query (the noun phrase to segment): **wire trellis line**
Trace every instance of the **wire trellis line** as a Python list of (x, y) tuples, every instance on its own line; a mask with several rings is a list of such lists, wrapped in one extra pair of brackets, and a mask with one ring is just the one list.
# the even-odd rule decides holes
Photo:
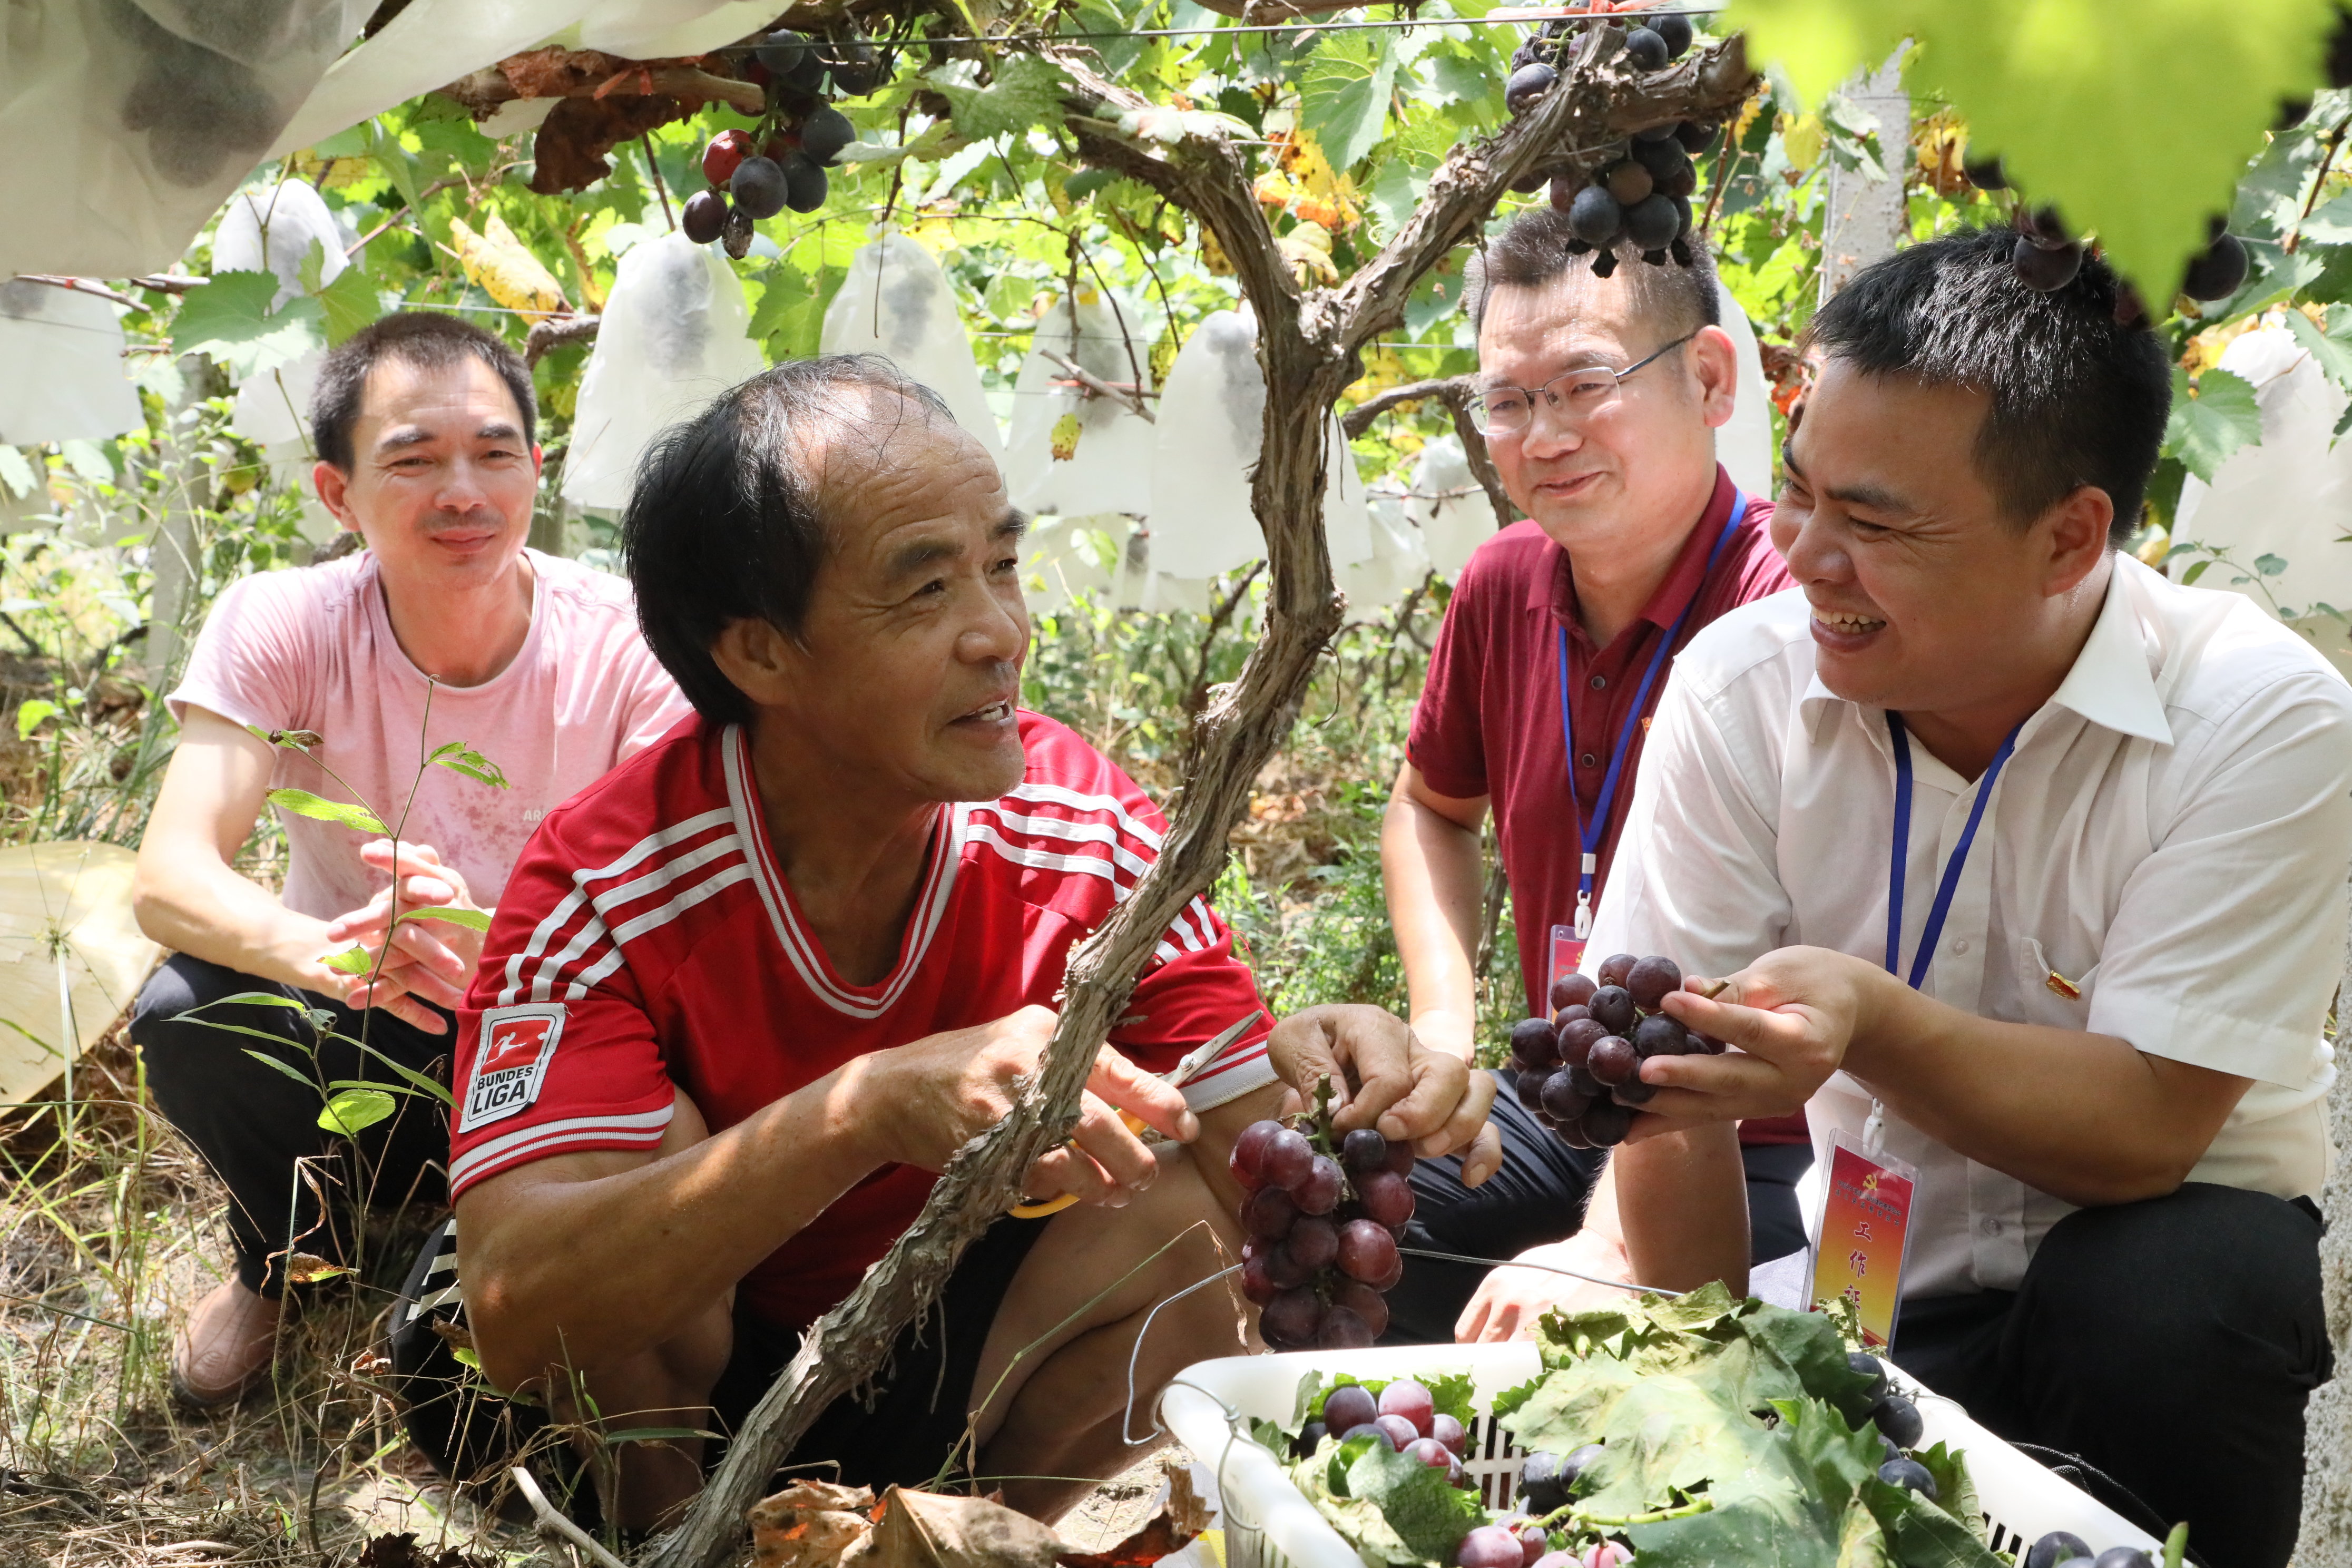
[[(929, 45), (971, 44), (1025, 48), (1057, 43), (1202, 37), (1223, 37), (1370, 30), (1405, 30), (1418, 27), (1522, 26), (1555, 20), (1580, 20), (1630, 16), (1645, 18), (1668, 16), (1702, 16), (1717, 15), (1727, 8), (1721, 5), (1684, 5), (1644, 8), (1629, 12), (1590, 12), (1554, 7), (1497, 13), (1477, 17), (1427, 17), (1332, 21), (1307, 18), (1285, 23), (1236, 25), (1229, 26), (1089, 31), (1035, 34), (918, 36), (885, 41), (894, 47), (911, 48)], [(740, 45), (710, 52), (721, 56), (751, 53), (758, 45)]]

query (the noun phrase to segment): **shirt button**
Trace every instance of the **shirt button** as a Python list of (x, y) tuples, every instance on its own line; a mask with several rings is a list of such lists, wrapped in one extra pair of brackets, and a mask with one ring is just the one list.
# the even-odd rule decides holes
[(1969, 950), (1969, 942), (1966, 938), (1956, 939), (1952, 945), (1952, 951), (1957, 954), (1966, 954)]
[(1989, 1216), (1979, 1222), (1980, 1234), (1990, 1238), (1997, 1238), (2003, 1233), (2003, 1224), (2000, 1219)]
[(1580, 764), (1589, 769), (1598, 765), (1597, 754), (1588, 751), (1580, 757)]
[(1596, 674), (1591, 678), (1590, 685), (1594, 690), (1605, 689), (1607, 683), (1606, 677)]

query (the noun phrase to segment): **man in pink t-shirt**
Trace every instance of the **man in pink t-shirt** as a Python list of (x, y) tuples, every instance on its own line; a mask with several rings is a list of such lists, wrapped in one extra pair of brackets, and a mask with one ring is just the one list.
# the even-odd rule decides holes
[[(443, 1202), (447, 1135), (443, 1107), (400, 1069), (446, 1082), (453, 1009), (472, 981), (482, 937), (469, 923), (394, 921), (394, 879), (399, 909), (493, 910), (522, 847), (544, 815), (691, 712), (641, 639), (626, 583), (524, 548), (541, 470), (530, 370), (506, 343), (447, 314), (404, 311), (362, 331), (327, 356), (311, 405), (319, 498), (367, 548), (327, 565), (247, 577), (221, 595), (168, 702), (183, 731), (141, 848), (135, 899), (142, 929), (174, 953), (143, 988), (131, 1026), (157, 1104), (228, 1185), (236, 1271), (195, 1308), (173, 1345), (173, 1390), (200, 1407), (232, 1400), (265, 1374), (273, 1357), (292, 1254), (348, 1261), (361, 1207)], [(277, 808), (289, 850), (282, 893), (271, 893), (233, 865), (272, 791), (291, 789), (366, 808), (390, 835)], [(321, 1106), (336, 1085), (358, 1080), (400, 1089), (393, 1113), (347, 1138), (320, 1130)], [(340, 973), (326, 959), (358, 946), (381, 963), (373, 975)], [(271, 992), (312, 1011), (227, 1000)]]

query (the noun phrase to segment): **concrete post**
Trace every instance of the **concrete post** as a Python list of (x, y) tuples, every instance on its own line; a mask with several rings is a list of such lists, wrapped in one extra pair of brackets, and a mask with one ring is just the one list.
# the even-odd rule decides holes
[(1845, 100), (1877, 116), (1881, 153), (1895, 179), (1882, 180), (1833, 164), (1828, 173), (1820, 298), (1826, 301), (1860, 268), (1892, 254), (1909, 235), (1903, 177), (1909, 156), (1909, 100), (1901, 80), (1896, 57), (1873, 71), (1850, 79), (1842, 89)]

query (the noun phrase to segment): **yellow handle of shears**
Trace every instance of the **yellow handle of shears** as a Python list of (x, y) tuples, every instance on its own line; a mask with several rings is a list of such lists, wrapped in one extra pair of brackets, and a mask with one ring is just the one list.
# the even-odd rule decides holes
[[(1209, 1040), (1165, 1079), (1178, 1088), (1244, 1033), (1264, 1015), (1256, 1010)], [(1044, 1218), (1057, 1214), (1077, 1201), (1076, 1194), (1066, 1194), (1042, 1202), (1016, 1204), (1007, 1211), (1012, 1216), (1025, 1219)], [(1148, 1125), (1131, 1112), (1120, 1111), (1128, 1129), (1139, 1135), (1148, 1131)]]
[[(1064, 1194), (1054, 1198), (1034, 1203), (1017, 1204), (1008, 1211), (1013, 1217), (1030, 1219), (1048, 1217), (1060, 1212), (1076, 1202), (1076, 1194)], [(1121, 1115), (1129, 1129), (1139, 1135), (1148, 1131), (1146, 1123), (1130, 1112), (1122, 1111)]]

